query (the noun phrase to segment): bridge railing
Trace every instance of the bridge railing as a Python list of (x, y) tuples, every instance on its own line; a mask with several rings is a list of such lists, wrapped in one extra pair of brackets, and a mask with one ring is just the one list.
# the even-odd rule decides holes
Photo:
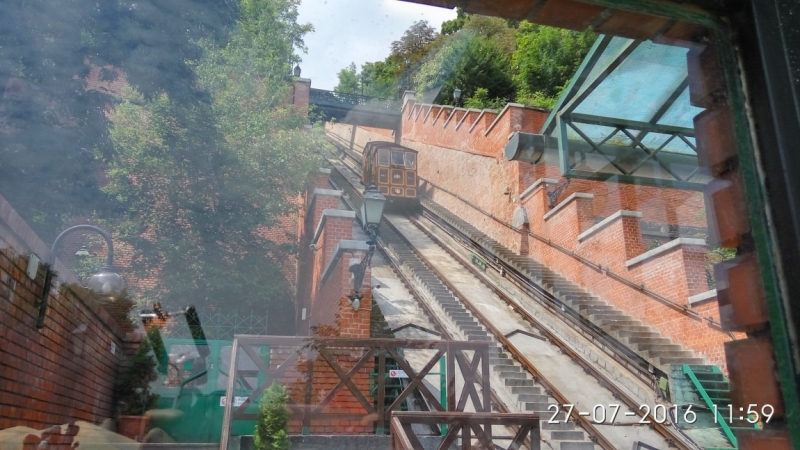
[[(532, 450), (540, 450), (540, 439), (539, 416), (535, 414), (472, 412), (400, 412), (394, 411), (391, 417), (392, 450), (423, 450), (429, 446), (424, 446), (417, 434), (419, 428), (412, 425), (433, 425), (438, 426), (447, 425), (447, 432), (437, 447), (437, 450), (470, 449), (502, 450), (526, 447)], [(496, 436), (491, 431), (491, 426), (503, 426), (516, 431), (513, 436)]]
[(395, 111), (399, 111), (401, 106), (401, 101), (390, 99), (383, 99), (375, 97), (317, 89), (312, 88), (310, 91), (310, 103), (315, 104), (323, 103), (328, 104), (356, 106), (364, 106), (372, 108)]

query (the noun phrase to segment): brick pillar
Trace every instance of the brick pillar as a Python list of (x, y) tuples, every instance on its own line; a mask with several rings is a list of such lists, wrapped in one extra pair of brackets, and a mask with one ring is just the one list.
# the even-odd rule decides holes
[(293, 87), (293, 95), (292, 102), (296, 111), (306, 115), (308, 114), (310, 99), (310, 93), (311, 79), (297, 78)]
[(623, 215), (621, 219), (623, 234), (623, 239), (626, 258), (630, 259), (639, 255), (644, 252), (644, 245), (642, 239), (640, 223), (641, 216), (627, 216)]
[(593, 225), (593, 194), (580, 193), (576, 192), (571, 195), (543, 216), (545, 223), (544, 227), (548, 237), (559, 244), (568, 248), (574, 247), (577, 243), (577, 239), (580, 234)]

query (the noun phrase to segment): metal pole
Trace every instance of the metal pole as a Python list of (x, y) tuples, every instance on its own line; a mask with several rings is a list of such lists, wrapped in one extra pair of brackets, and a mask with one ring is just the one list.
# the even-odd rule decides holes
[(109, 268), (113, 266), (113, 243), (110, 234), (104, 230), (95, 226), (89, 225), (76, 225), (65, 230), (57, 236), (50, 250), (48, 257), (48, 264), (41, 298), (37, 304), (39, 311), (37, 319), (36, 328), (39, 329), (43, 328), (53, 277), (53, 268), (56, 258), (56, 251), (63, 238), (68, 234), (74, 231), (81, 230), (87, 230), (96, 232), (104, 238), (108, 247), (108, 251), (106, 264)]
[[(440, 369), (440, 400), (443, 407), (446, 412), (448, 410), (447, 403), (447, 395), (446, 388), (447, 390), (446, 375), (446, 366), (445, 357), (441, 356), (439, 361)], [(448, 427), (447, 423), (441, 424), (441, 435), (446, 436), (448, 431)]]

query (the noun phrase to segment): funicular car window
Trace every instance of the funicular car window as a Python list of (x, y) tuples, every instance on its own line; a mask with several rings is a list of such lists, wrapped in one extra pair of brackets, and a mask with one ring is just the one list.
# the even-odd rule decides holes
[(415, 154), (411, 152), (405, 152), (405, 167), (408, 169), (416, 169), (416, 154)]
[(392, 163), (393, 166), (403, 166), (405, 165), (404, 158), (405, 153), (406, 152), (393, 150), (391, 153)]
[(378, 152), (378, 160), (379, 166), (384, 167), (389, 167), (389, 162), (390, 158), (388, 149), (379, 149)]

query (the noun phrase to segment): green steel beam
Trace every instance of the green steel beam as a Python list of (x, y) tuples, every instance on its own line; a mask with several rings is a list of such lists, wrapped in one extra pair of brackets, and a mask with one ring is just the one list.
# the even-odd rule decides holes
[(670, 188), (702, 192), (706, 185), (704, 184), (685, 181), (662, 179), (649, 177), (645, 177), (597, 172), (591, 172), (575, 170), (571, 169), (565, 172), (562, 171), (562, 176), (569, 178), (577, 178), (597, 181), (610, 182), (614, 182), (624, 184), (633, 184), (637, 185)]
[(688, 76), (681, 81), (681, 82), (662, 105), (652, 117), (649, 121), (649, 123), (656, 124), (676, 101), (688, 86)]
[(613, 36), (607, 35), (602, 35), (596, 40), (579, 67), (575, 74), (569, 82), (567, 87), (559, 98), (555, 106), (542, 127), (540, 134), (551, 134), (556, 125), (556, 116), (564, 103), (572, 98), (588, 76), (607, 47), (613, 38)]
[(653, 132), (667, 134), (679, 134), (691, 137), (695, 137), (695, 130), (692, 128), (683, 127), (631, 120), (605, 117), (587, 114), (573, 113), (568, 115), (571, 122), (590, 124), (614, 127), (620, 127), (631, 128), (643, 131)]
[(569, 114), (584, 100), (628, 57), (643, 41), (638, 40), (632, 40), (622, 47), (612, 58), (607, 65), (595, 78), (582, 88), (580, 92), (578, 93), (561, 108), (559, 110), (559, 114)]

